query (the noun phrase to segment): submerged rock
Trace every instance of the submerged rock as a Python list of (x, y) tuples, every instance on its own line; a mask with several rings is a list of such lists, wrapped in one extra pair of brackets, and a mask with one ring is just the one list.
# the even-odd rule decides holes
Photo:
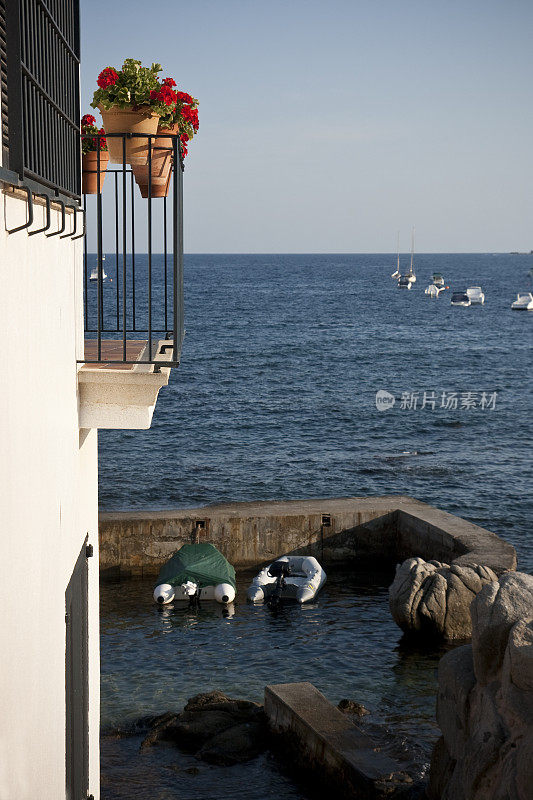
[(141, 744), (141, 749), (154, 745), (161, 741), (171, 741), (185, 751), (194, 753), (200, 759), (217, 765), (227, 765), (244, 762), (255, 757), (265, 750), (267, 745), (267, 730), (262, 706), (252, 701), (232, 699), (220, 692), (214, 691), (194, 696), (189, 700), (181, 713), (168, 713), (154, 719), (149, 731)]
[(264, 719), (258, 715), (255, 719), (235, 725), (217, 734), (208, 740), (198, 752), (197, 757), (209, 763), (226, 766), (247, 761), (257, 756), (267, 748), (267, 732)]
[(337, 706), (340, 711), (347, 714), (356, 716), (361, 717), (369, 714), (370, 712), (361, 704), (356, 701), (351, 700), (347, 699), (342, 699)]
[(433, 800), (530, 800), (533, 781), (533, 576), (517, 573), (505, 573), (498, 583), (485, 586), (472, 603), (472, 644), (455, 649), (442, 658), (439, 665), (439, 682), (437, 702), (437, 720), (443, 735), (434, 749), (430, 770), (429, 797)]
[(472, 631), (470, 612), (470, 606), (474, 598), (486, 584), (497, 582), (498, 576), (488, 567), (479, 565), (463, 566), (454, 564), (450, 565), (436, 561), (425, 561), (420, 558), (410, 558), (403, 562), (397, 569), (394, 580), (389, 590), (389, 602), (392, 615), (396, 623), (407, 633), (416, 633), (452, 641), (468, 639)]

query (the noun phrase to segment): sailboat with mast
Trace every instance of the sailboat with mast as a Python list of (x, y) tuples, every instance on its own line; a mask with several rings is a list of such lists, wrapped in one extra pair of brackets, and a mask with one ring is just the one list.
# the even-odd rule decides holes
[(391, 274), (391, 278), (395, 279), (399, 279), (401, 275), (399, 267), (400, 265), (400, 246), (399, 248), (400, 240), (400, 233), (398, 230), (397, 237), (397, 266), (395, 271)]
[(411, 251), (410, 266), (408, 271), (405, 276), (410, 283), (416, 282), (416, 276), (414, 270), (414, 238), (415, 230), (414, 225), (412, 229), (411, 242)]

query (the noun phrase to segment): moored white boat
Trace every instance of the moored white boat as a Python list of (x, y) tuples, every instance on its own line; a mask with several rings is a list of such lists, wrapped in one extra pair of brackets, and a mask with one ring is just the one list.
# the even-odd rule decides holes
[(466, 293), (470, 299), (471, 305), (484, 304), (485, 299), (485, 295), (480, 286), (475, 286), (467, 288)]
[(451, 305), (456, 306), (460, 306), (467, 307), (471, 305), (471, 301), (470, 298), (466, 292), (453, 292), (451, 299)]
[[(98, 268), (94, 267), (91, 272), (90, 275), (90, 280), (93, 281), (97, 281), (98, 279)], [(106, 280), (108, 276), (107, 275), (104, 268), (102, 266), (102, 280)]]
[(399, 280), (397, 286), (400, 289), (406, 289), (410, 290), (412, 287), (412, 281), (410, 281), (408, 276), (402, 276)]
[(441, 273), (434, 273), (432, 276), (432, 282), (437, 286), (444, 286), (444, 279)]
[(215, 600), (220, 603), (227, 604), (233, 602), (236, 592), (235, 569), (211, 543), (184, 544), (160, 570), (153, 596), (155, 601), (161, 605), (176, 601)]
[(530, 292), (526, 293), (517, 293), (517, 299), (512, 303), (511, 308), (513, 310), (533, 310), (533, 294)]
[(441, 292), (445, 290), (446, 287), (443, 284), (442, 286), (435, 284), (430, 284), (425, 290), (425, 294), (430, 296), (430, 297), (434, 298), (438, 297)]
[(271, 606), (275, 606), (285, 600), (293, 600), (301, 604), (313, 600), (326, 581), (326, 573), (316, 559), (311, 556), (283, 556), (260, 571), (247, 591), (247, 597), (250, 602), (257, 603), (267, 602)]

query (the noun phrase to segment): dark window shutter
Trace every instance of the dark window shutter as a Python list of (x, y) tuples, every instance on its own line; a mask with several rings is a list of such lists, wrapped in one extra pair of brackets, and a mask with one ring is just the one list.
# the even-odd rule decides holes
[[(4, 8), (5, 36), (5, 72), (2, 76), (2, 108), (5, 100), (7, 126), (3, 132), (5, 136), (4, 148), (8, 150), (8, 163), (3, 164), (24, 179), (30, 179), (61, 194), (76, 198), (80, 197), (80, 163), (79, 16), (79, 0), (1, 0)], [(0, 19), (0, 39), (2, 28)]]
[(6, 31), (6, 4), (5, 0), (0, 0), (0, 98), (1, 120), (1, 136), (2, 164), (8, 166), (9, 143), (8, 138), (8, 106), (7, 83), (7, 49), (6, 44), (7, 40)]

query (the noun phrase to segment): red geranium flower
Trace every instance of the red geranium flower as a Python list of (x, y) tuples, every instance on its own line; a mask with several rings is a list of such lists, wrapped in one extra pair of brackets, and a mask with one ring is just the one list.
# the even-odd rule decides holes
[(104, 135), (105, 131), (103, 127), (99, 129), (99, 134), (103, 135), (102, 136), (99, 141), (100, 143), (100, 149), (102, 150), (107, 149), (106, 139)]
[(162, 82), (163, 85), (165, 86), (172, 87), (176, 86), (176, 82), (171, 78), (165, 78)]
[(197, 131), (199, 127), (198, 110), (197, 108), (192, 108), (189, 106), (182, 106), (181, 113), (183, 118), (185, 122), (192, 124), (194, 130)]
[(100, 74), (97, 79), (97, 83), (100, 88), (105, 89), (112, 85), (116, 83), (119, 77), (117, 72), (111, 67), (106, 67)]
[(90, 126), (95, 125), (96, 121), (95, 117), (89, 114), (85, 114), (81, 119), (81, 124), (84, 126)]
[(167, 106), (175, 105), (177, 98), (177, 96), (170, 86), (166, 84), (162, 86), (160, 93), (161, 98)]
[(178, 91), (176, 94), (177, 98), (180, 102), (190, 104), (194, 102), (194, 98), (189, 94), (185, 92)]
[(163, 84), (159, 90), (154, 90), (150, 91), (150, 99), (159, 101), (170, 107), (176, 104), (176, 93), (171, 89), (169, 85)]

